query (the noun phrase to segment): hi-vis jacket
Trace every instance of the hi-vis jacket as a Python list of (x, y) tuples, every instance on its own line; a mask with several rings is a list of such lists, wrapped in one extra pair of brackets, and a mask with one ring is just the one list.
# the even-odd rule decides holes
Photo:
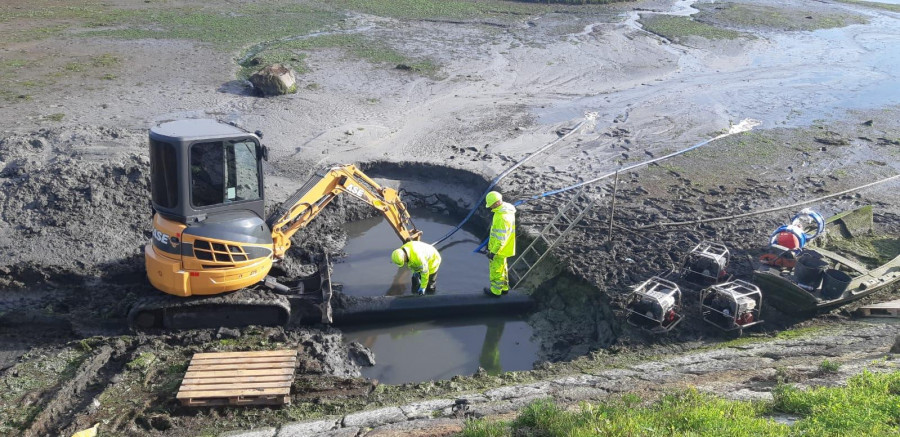
[(493, 218), (488, 246), (488, 250), (495, 255), (503, 257), (509, 257), (515, 255), (515, 242), (516, 238), (515, 231), (515, 214), (516, 210), (514, 206), (508, 203), (503, 202), (500, 206), (492, 210), (493, 214)]
[(430, 244), (418, 241), (409, 241), (400, 247), (405, 250), (409, 257), (407, 265), (414, 273), (420, 274), (420, 280), (423, 287), (427, 284), (431, 275), (437, 272), (441, 262), (441, 258), (439, 252)]

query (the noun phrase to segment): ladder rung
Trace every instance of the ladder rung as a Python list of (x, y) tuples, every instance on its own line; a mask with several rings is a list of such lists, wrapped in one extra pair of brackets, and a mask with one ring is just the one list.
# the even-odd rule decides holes
[[(521, 267), (521, 265), (515, 264), (511, 266), (509, 270), (511, 271), (515, 271), (517, 268)], [(531, 269), (527, 267), (525, 269), (526, 272)]]

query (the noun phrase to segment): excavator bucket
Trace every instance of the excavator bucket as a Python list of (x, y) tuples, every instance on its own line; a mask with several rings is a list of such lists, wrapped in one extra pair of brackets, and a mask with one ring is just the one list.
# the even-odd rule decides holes
[(327, 324), (332, 324), (332, 312), (331, 301), (333, 294), (330, 273), (330, 263), (327, 255), (323, 254), (317, 265), (317, 272), (301, 280), (288, 296), (292, 307), (297, 313), (291, 318), (298, 318), (312, 322), (314, 320), (320, 323)]

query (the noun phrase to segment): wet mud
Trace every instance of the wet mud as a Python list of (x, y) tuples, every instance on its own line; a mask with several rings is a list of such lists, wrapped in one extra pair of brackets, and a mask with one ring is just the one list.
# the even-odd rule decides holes
[[(125, 89), (89, 89), (60, 103), (54, 95), (0, 110), (4, 116), (0, 145), (0, 435), (67, 435), (98, 422), (113, 435), (195, 435), (335, 415), (417, 397), (450, 396), (475, 388), (492, 389), (597, 354), (647, 355), (681, 351), (729, 339), (699, 321), (697, 291), (685, 291), (687, 319), (669, 336), (653, 337), (622, 324), (622, 303), (633, 285), (678, 265), (685, 252), (702, 239), (723, 242), (731, 249), (730, 274), (745, 279), (772, 230), (789, 219), (796, 209), (732, 220), (665, 228), (660, 223), (728, 216), (806, 201), (900, 172), (900, 110), (896, 95), (897, 54), (895, 18), (861, 6), (822, 4), (818, 8), (848, 8), (867, 17), (868, 23), (802, 33), (755, 29), (762, 38), (727, 42), (692, 39), (691, 45), (677, 45), (641, 30), (631, 3), (578, 17), (576, 30), (566, 21), (577, 13), (553, 14), (503, 27), (440, 21), (417, 22), (407, 31), (446, 37), (432, 46), (411, 38), (410, 46), (430, 47), (447, 62), (448, 79), (435, 81), (349, 61), (331, 52), (315, 54), (315, 67), (303, 80), (323, 85), (296, 96), (266, 100), (218, 91), (234, 56), (217, 57), (188, 43), (89, 43), (84, 50), (134, 50), (161, 65), (178, 57), (207, 65), (184, 93), (184, 79), (146, 73)], [(400, 188), (408, 205), (440, 219), (428, 242), (479, 204), (479, 194), (497, 174), (583, 118), (585, 113), (596, 113), (588, 127), (501, 182), (498, 188), (509, 199), (521, 199), (695, 144), (745, 117), (761, 118), (762, 126), (651, 167), (620, 174), (617, 188), (608, 179), (588, 188), (595, 206), (527, 284), (538, 309), (520, 319), (482, 320), (468, 324), (433, 323), (342, 331), (325, 325), (139, 333), (127, 330), (124, 317), (134, 300), (159, 293), (146, 283), (142, 253), (150, 228), (146, 127), (156, 120), (174, 116), (222, 117), (265, 130), (273, 158), (266, 168), (268, 204), (286, 197), (314, 171), (329, 163), (354, 162), (384, 185)], [(302, 353), (293, 390), (294, 407), (279, 409), (184, 409), (173, 398), (190, 356), (196, 352), (282, 348), (295, 348)], [(335, 281), (374, 293), (408, 292), (408, 282), (388, 263), (389, 248), (360, 252), (347, 226), (369, 227), (381, 238), (376, 212), (351, 198), (339, 198), (295, 238), (286, 261), (272, 272), (285, 278), (309, 274), (319, 253), (348, 261), (335, 267)], [(882, 234), (900, 234), (900, 206), (895, 182), (809, 204), (825, 216), (864, 204), (875, 205), (875, 226)], [(819, 317), (792, 318), (764, 304), (765, 323), (750, 334), (764, 337), (791, 328), (834, 324), (848, 318), (850, 306)], [(522, 205), (518, 215), (522, 248), (567, 200), (564, 195)], [(488, 213), (481, 207), (447, 255), (468, 271), (487, 264), (462, 259), (486, 231)], [(450, 344), (458, 348), (445, 368), (403, 358)], [(366, 258), (384, 279), (376, 281), (350, 267), (352, 257)], [(463, 36), (479, 43), (477, 50), (440, 50)], [(49, 105), (68, 114), (62, 123), (48, 123)], [(658, 13), (673, 12), (668, 2), (647, 2), (646, 8)], [(479, 287), (481, 273), (474, 272), (458, 288)], [(364, 377), (407, 383), (403, 389), (378, 384)], [(491, 374), (498, 371), (531, 369), (533, 373)]]

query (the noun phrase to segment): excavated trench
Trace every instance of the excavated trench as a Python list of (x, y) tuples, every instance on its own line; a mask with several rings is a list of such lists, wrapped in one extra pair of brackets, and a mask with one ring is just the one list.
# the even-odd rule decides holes
[[(439, 316), (408, 314), (410, 321), (392, 320), (341, 328), (347, 343), (358, 342), (373, 351), (374, 366), (363, 368), (362, 375), (388, 383), (405, 383), (449, 378), (455, 375), (475, 373), (480, 367), (491, 374), (514, 370), (528, 370), (542, 362), (569, 359), (612, 344), (616, 340), (619, 324), (604, 300), (600, 291), (566, 271), (559, 261), (547, 260), (533, 272), (528, 288), (535, 305), (532, 311), (509, 311), (501, 306), (476, 314), (450, 309)], [(376, 163), (363, 166), (366, 172), (385, 185), (399, 188), (417, 226), (424, 233), (423, 241), (433, 242), (453, 229), (467, 213), (488, 181), (474, 173), (423, 164)], [(342, 251), (345, 255), (335, 261), (332, 276), (342, 294), (353, 297), (402, 296), (412, 300), (409, 269), (397, 269), (389, 260), (390, 252), (400, 244), (388, 223), (379, 216), (370, 216), (343, 224), (347, 239)], [(467, 298), (477, 295), (488, 282), (487, 259), (474, 251), (487, 231), (488, 213), (481, 207), (474, 218), (448, 239), (437, 246), (442, 255), (437, 294)], [(528, 234), (520, 231), (518, 244), (521, 248), (529, 242)]]

